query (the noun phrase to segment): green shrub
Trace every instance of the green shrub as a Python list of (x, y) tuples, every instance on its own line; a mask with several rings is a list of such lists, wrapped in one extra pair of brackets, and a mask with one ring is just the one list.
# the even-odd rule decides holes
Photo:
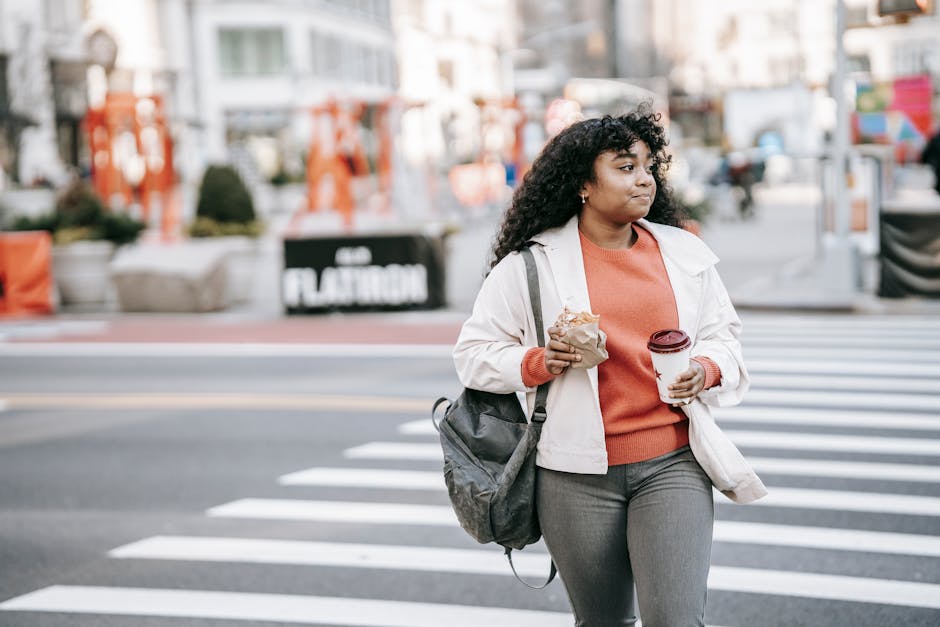
[(65, 244), (82, 240), (106, 240), (118, 245), (134, 242), (145, 227), (145, 224), (124, 214), (111, 213), (101, 201), (92, 187), (81, 181), (74, 181), (59, 196), (52, 212), (34, 217), (20, 217), (14, 220), (11, 228), (16, 231), (35, 230), (45, 230), (51, 233), (56, 244)]
[(193, 222), (189, 229), (190, 236), (195, 237), (247, 236), (250, 237), (257, 237), (261, 235), (264, 229), (262, 224), (257, 220), (243, 223), (237, 222), (218, 222), (210, 218), (200, 217)]
[(255, 211), (250, 193), (238, 174), (231, 166), (223, 165), (212, 165), (207, 168), (203, 176), (200, 186), (196, 211), (197, 218), (207, 218), (219, 223), (249, 223), (255, 221)]

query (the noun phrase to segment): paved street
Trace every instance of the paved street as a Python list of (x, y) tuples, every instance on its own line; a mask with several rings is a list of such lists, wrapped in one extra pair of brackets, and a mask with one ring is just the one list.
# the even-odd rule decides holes
[[(0, 624), (20, 626), (306, 624), (395, 626), (571, 625), (561, 583), (535, 593), (514, 582), (500, 550), (475, 544), (456, 525), (440, 481), (440, 451), (426, 415), (431, 399), (457, 391), (445, 340), (413, 342), (408, 328), (436, 329), (423, 338), (443, 337), (458, 324), (445, 314), (427, 314), (427, 325), (404, 313), (383, 324), (367, 316), (375, 336), (404, 339), (367, 348), (307, 336), (307, 342), (278, 341), (270, 328), (264, 344), (194, 343), (194, 336), (158, 344), (105, 339), (120, 325), (65, 330), (102, 341), (0, 342)], [(745, 348), (755, 383), (744, 406), (720, 411), (719, 421), (750, 457), (772, 492), (757, 505), (736, 506), (719, 496), (707, 619), (710, 625), (932, 626), (940, 622), (940, 322), (931, 317), (747, 313)], [(519, 554), (519, 564), (530, 578), (544, 575), (548, 559), (538, 545)], [(327, 336), (331, 318), (317, 318), (308, 325)]]

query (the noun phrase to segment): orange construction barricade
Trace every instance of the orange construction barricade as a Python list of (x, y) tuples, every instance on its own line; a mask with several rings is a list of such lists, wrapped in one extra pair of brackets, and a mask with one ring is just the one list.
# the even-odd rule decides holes
[(43, 231), (25, 231), (23, 232), (0, 232), (0, 316), (6, 316), (53, 313), (53, 309), (52, 242), (50, 233)]

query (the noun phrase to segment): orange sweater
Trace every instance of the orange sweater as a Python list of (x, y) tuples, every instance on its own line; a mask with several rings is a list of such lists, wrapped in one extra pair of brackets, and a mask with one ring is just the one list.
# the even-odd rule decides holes
[[(600, 315), (600, 327), (607, 335), (608, 360), (598, 366), (599, 398), (605, 429), (609, 466), (647, 460), (680, 448), (688, 443), (688, 422), (681, 410), (659, 400), (652, 364), (646, 344), (651, 333), (662, 328), (678, 328), (678, 315), (674, 296), (657, 243), (649, 232), (637, 226), (638, 239), (630, 249), (605, 249), (594, 244), (582, 235), (581, 240), (588, 290), (593, 313)], [(528, 385), (537, 385), (553, 378), (544, 366), (544, 349), (530, 349), (523, 362), (523, 380)], [(696, 357), (706, 370), (705, 386), (710, 387), (720, 380), (720, 370), (709, 358)]]

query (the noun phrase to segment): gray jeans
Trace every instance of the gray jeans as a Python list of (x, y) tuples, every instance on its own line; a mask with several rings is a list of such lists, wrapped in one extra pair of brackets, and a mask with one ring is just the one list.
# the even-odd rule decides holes
[(606, 475), (573, 474), (539, 468), (537, 478), (537, 508), (544, 539), (566, 588), (576, 619), (576, 627), (619, 627), (636, 624), (633, 590), (635, 584), (644, 627), (680, 627), (703, 626), (714, 514), (711, 482), (687, 447), (647, 461), (610, 467)]

